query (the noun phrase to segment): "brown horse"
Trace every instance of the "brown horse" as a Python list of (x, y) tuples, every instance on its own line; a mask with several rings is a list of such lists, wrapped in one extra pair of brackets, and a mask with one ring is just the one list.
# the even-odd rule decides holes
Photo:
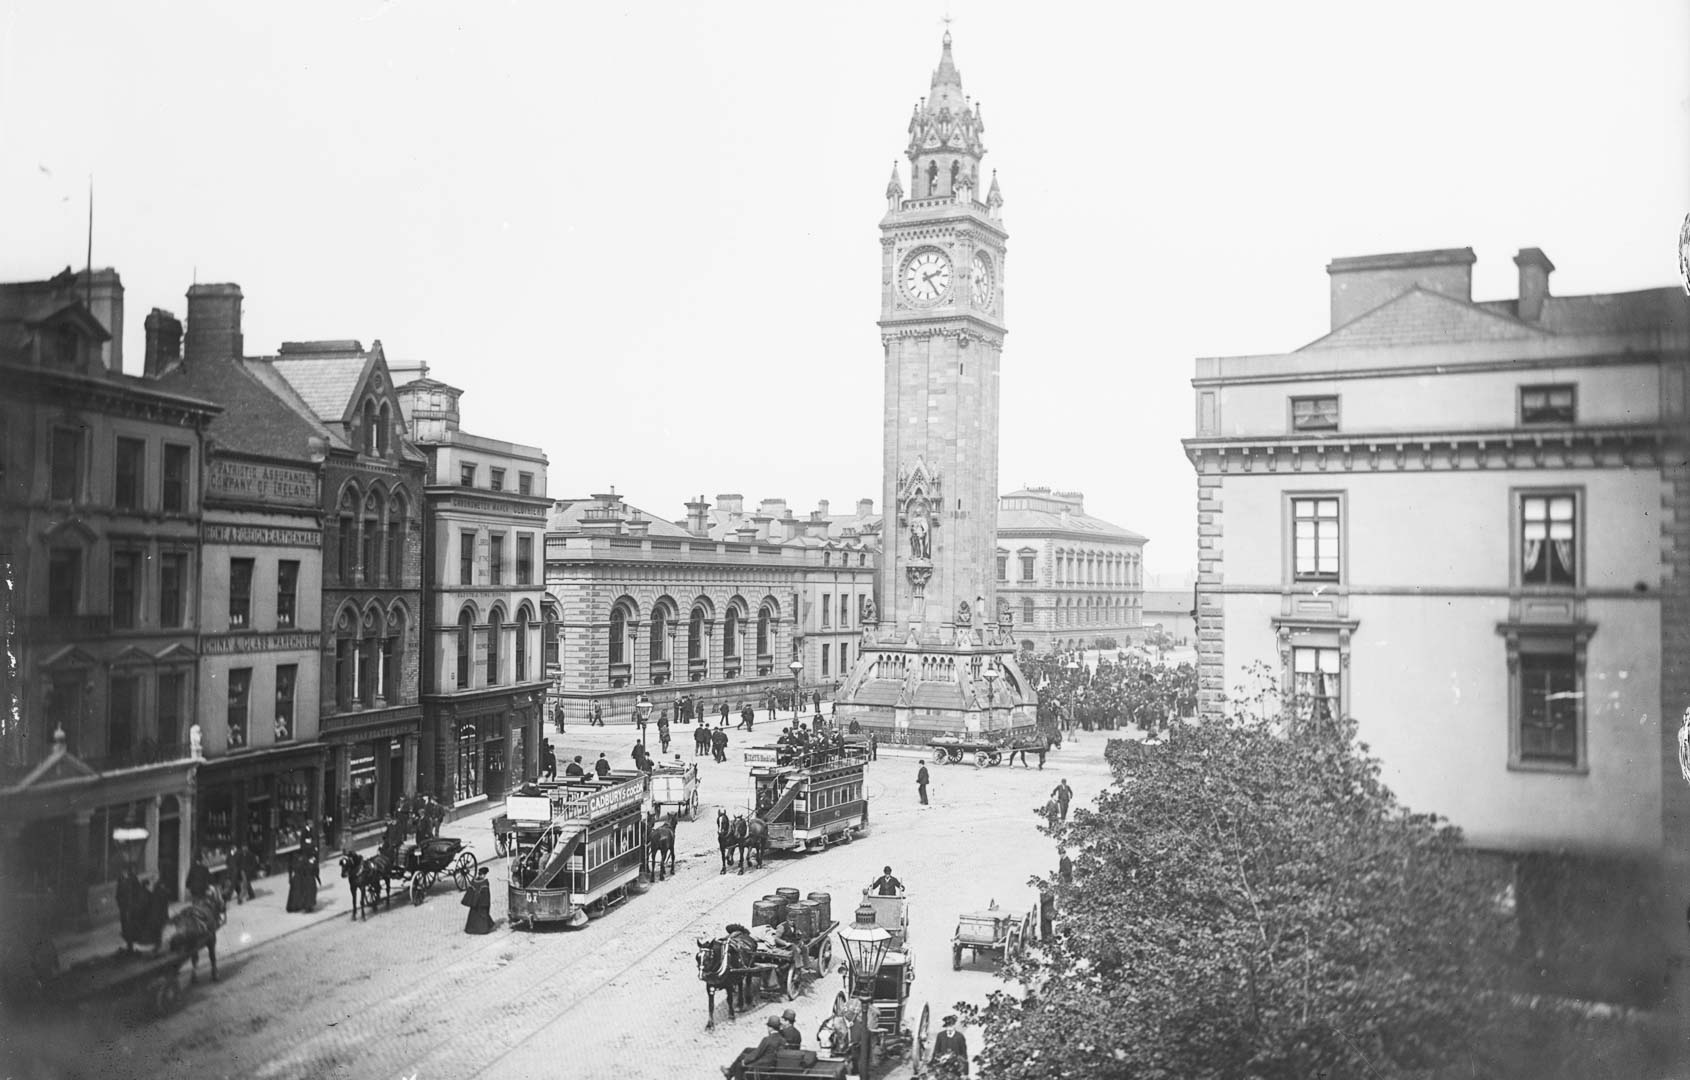
[(355, 920), (362, 914), (367, 921), (368, 912), (381, 902), (391, 907), (391, 879), (396, 860), (384, 849), (367, 858), (355, 852), (347, 851), (340, 860), (341, 876), (348, 880), (352, 901), (351, 917)]
[(659, 881), (664, 880), (667, 874), (676, 873), (676, 859), (675, 848), (679, 810), (663, 818), (650, 829), (648, 836), (648, 859), (651, 871)]
[(754, 993), (752, 968), (755, 962), (755, 948), (739, 936), (732, 935), (712, 940), (696, 940), (698, 950), (695, 956), (699, 979), (707, 984), (707, 1030), (714, 1028), (714, 1003), (717, 990), (725, 990), (730, 1019), (750, 1007)]
[(743, 875), (746, 869), (747, 855), (751, 852), (755, 853), (756, 868), (762, 869), (764, 865), (764, 854), (768, 844), (768, 830), (766, 822), (758, 816), (741, 814), (735, 817), (733, 824), (734, 842), (739, 851), (739, 874)]
[(217, 981), (216, 940), (218, 927), (224, 922), (225, 912), (223, 899), (219, 890), (208, 890), (176, 913), (171, 919), (171, 932), (168, 939), (170, 952), (188, 956), (191, 966), (191, 982), (197, 982), (197, 961), (199, 952), (203, 947), (208, 954), (211, 981)]

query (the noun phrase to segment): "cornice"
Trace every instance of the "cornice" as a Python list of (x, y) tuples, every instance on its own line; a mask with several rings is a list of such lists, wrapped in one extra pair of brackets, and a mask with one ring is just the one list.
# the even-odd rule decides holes
[(1593, 427), (1544, 431), (1516, 430), (1367, 434), (1316, 437), (1276, 436), (1181, 440), (1196, 471), (1202, 475), (1268, 472), (1444, 471), (1502, 469), (1630, 468), (1662, 466), (1671, 440), (1666, 429), (1654, 426)]
[(883, 346), (888, 345), (894, 340), (933, 337), (956, 338), (960, 347), (965, 348), (977, 340), (1001, 349), (1007, 331), (973, 315), (938, 318), (884, 319), (877, 322), (882, 330), (881, 338)]
[[(1659, 365), (1679, 358), (1679, 354), (1665, 350), (1612, 352), (1531, 357), (1470, 362), (1430, 363), (1391, 367), (1330, 367), (1289, 371), (1193, 377), (1190, 384), (1195, 388), (1226, 388), (1236, 386), (1312, 382), (1349, 381), (1382, 378), (1404, 378), (1544, 370), (1577, 367)], [(1327, 351), (1320, 351), (1271, 355), (1267, 359), (1293, 358), (1314, 360)], [(1332, 350), (1334, 364), (1341, 363), (1344, 356), (1362, 350)]]

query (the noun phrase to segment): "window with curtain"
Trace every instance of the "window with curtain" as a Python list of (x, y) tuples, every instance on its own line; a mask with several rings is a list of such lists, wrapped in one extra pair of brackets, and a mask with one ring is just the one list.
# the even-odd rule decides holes
[(1521, 499), (1521, 578), (1523, 584), (1572, 586), (1577, 584), (1576, 548), (1576, 498), (1572, 493), (1526, 494)]
[(230, 669), (227, 678), (227, 701), (226, 716), (228, 748), (232, 750), (247, 746), (250, 683), (252, 668)]
[(280, 665), (276, 668), (274, 737), (276, 742), (285, 742), (293, 737), (295, 711), (295, 693), (298, 669), (297, 665)]
[(1322, 723), (1329, 722), (1342, 715), (1341, 688), (1341, 656), (1339, 648), (1319, 647), (1293, 647), (1293, 706), (1295, 714), (1301, 720)]

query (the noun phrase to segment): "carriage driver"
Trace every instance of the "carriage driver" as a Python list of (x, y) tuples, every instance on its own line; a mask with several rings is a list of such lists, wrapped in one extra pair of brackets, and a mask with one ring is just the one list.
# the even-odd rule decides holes
[(778, 1060), (778, 1053), (787, 1046), (782, 1034), (782, 1020), (777, 1017), (769, 1017), (766, 1022), (769, 1029), (757, 1047), (744, 1050), (737, 1056), (732, 1065), (719, 1067), (722, 1074), (732, 1080), (745, 1077), (748, 1069), (773, 1068)]
[(870, 890), (879, 896), (894, 896), (902, 894), (904, 890), (903, 883), (893, 875), (890, 865), (883, 867), (883, 874), (870, 884)]

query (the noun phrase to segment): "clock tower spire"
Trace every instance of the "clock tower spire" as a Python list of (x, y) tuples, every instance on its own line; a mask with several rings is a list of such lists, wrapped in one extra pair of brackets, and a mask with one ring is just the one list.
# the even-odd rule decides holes
[(1004, 270), (1007, 239), (996, 180), (983, 197), (980, 184), (984, 126), (980, 107), (965, 94), (947, 29), (927, 95), (915, 106), (907, 126), (908, 188), (894, 168), (880, 229), (883, 254), (881, 328), (884, 374), (882, 557), (877, 581), (878, 607), (866, 624), (856, 664), (840, 692), (839, 703), (870, 727), (907, 727), (918, 709), (925, 724), (958, 730), (1031, 725), (1037, 699), (1014, 663), (1013, 617), (996, 600), (998, 469), (999, 366), (1004, 338)]

